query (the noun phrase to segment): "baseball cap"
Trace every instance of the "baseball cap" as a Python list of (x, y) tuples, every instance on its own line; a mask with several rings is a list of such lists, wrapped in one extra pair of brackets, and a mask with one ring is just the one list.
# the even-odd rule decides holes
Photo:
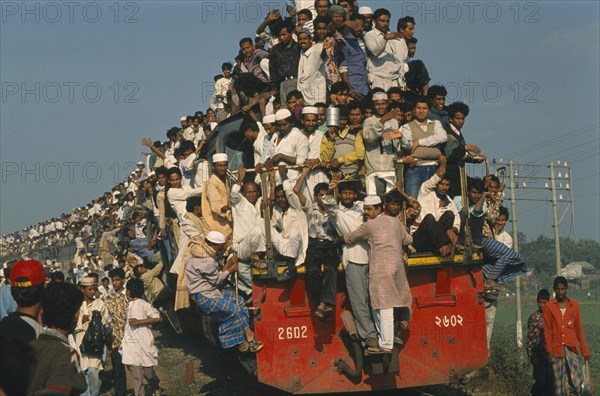
[(45, 282), (46, 278), (47, 277), (43, 266), (39, 261), (33, 260), (22, 260), (15, 263), (10, 273), (11, 285), (17, 287), (31, 287)]

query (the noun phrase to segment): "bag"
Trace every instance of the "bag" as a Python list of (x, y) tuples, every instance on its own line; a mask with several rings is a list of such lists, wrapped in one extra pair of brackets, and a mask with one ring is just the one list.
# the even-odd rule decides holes
[(103, 353), (106, 340), (105, 330), (101, 320), (100, 312), (94, 311), (92, 315), (92, 319), (84, 335), (80, 349), (83, 354), (96, 357), (101, 357)]
[(584, 362), (582, 369), (583, 379), (581, 393), (582, 396), (589, 396), (593, 395), (595, 391), (595, 387), (593, 381), (591, 377), (591, 373), (590, 366), (588, 362)]

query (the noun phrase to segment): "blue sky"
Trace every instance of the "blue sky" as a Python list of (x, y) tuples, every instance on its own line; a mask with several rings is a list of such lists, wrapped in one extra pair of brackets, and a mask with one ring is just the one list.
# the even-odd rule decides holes
[[(0, 79), (3, 87), (0, 102), (0, 154), (3, 172), (0, 187), (0, 232), (8, 232), (38, 222), (87, 203), (125, 177), (135, 161), (141, 159), (141, 136), (165, 139), (164, 132), (177, 123), (179, 117), (207, 107), (214, 77), (223, 61), (234, 59), (240, 37), (251, 36), (268, 11), (284, 3), (279, 1), (221, 1), (74, 2), (71, 7), (62, 3), (31, 2), (1, 2), (0, 7)], [(374, 9), (383, 6), (392, 12), (393, 27), (398, 18), (409, 13), (416, 18), (417, 57), (425, 61), (434, 82), (448, 86), (448, 100), (464, 100), (472, 109), (464, 129), (468, 142), (479, 145), (490, 158), (547, 164), (556, 160), (567, 161), (572, 168), (575, 200), (576, 234), (567, 215), (560, 229), (560, 235), (600, 239), (599, 147), (600, 125), (600, 5), (596, 1), (574, 2), (552, 1), (524, 2), (429, 2), (362, 1)], [(541, 234), (552, 235), (552, 209), (549, 202), (518, 201), (517, 210), (519, 229), (531, 238)], [(550, 199), (550, 193), (540, 190), (518, 190), (518, 198)], [(527, 176), (546, 177), (549, 171), (543, 169)], [(566, 206), (559, 203), (559, 217)]]

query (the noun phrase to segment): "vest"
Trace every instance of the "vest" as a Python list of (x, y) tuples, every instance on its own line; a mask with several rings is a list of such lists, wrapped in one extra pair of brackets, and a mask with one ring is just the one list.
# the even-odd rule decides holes
[[(432, 147), (425, 147), (419, 146), (411, 155), (417, 159), (417, 165), (425, 162), (429, 162), (433, 160), (437, 160), (440, 155), (442, 154), (440, 149), (436, 146)], [(412, 132), (413, 137), (413, 141), (418, 141), (418, 140), (432, 136), (434, 132), (434, 123), (428, 123), (426, 131), (423, 131), (419, 125), (417, 120), (412, 120), (408, 125)]]
[[(334, 141), (335, 145), (335, 153), (333, 158), (337, 159), (355, 150), (355, 145), (356, 137), (359, 131), (350, 130), (343, 139), (337, 135)], [(358, 174), (360, 166), (360, 161), (357, 161), (356, 163), (348, 165), (343, 164), (340, 168), (345, 175), (355, 176)]]

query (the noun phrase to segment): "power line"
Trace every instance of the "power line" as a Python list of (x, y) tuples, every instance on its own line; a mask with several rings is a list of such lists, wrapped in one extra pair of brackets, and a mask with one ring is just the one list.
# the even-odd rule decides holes
[(561, 142), (565, 140), (571, 139), (576, 136), (590, 132), (597, 128), (600, 124), (600, 123), (596, 123), (580, 128), (555, 138), (547, 140), (543, 143), (530, 146), (514, 152), (503, 155), (503, 157), (509, 157), (520, 156), (527, 153), (538, 150), (545, 147)]

